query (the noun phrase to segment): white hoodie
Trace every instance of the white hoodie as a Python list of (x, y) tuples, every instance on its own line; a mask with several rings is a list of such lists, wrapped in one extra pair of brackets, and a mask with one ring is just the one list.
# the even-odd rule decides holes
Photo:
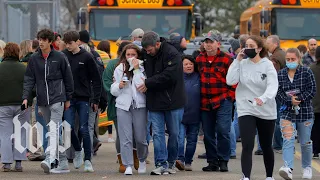
[(144, 93), (141, 93), (137, 91), (137, 87), (142, 84), (141, 83), (142, 79), (146, 79), (145, 75), (143, 73), (143, 69), (138, 69), (133, 71), (133, 78), (129, 80), (124, 88), (120, 89), (119, 86), (124, 74), (125, 65), (121, 62), (116, 68), (114, 72), (114, 75), (115, 81), (111, 86), (111, 90), (110, 90), (112, 95), (117, 97), (116, 100), (116, 107), (126, 111), (129, 111), (131, 104), (135, 108), (145, 108), (146, 106), (146, 98)]
[[(236, 94), (237, 112), (239, 117), (247, 115), (255, 116), (262, 119), (266, 119), (273, 120), (277, 119), (277, 108), (275, 99), (278, 89), (278, 80), (277, 73), (274, 67), (272, 62), (267, 58), (263, 58), (257, 63), (252, 62), (250, 59), (243, 59), (241, 62), (236, 59), (233, 62), (229, 67), (226, 79), (228, 85), (234, 85), (238, 84), (236, 90)], [(259, 98), (265, 103), (261, 106), (255, 105), (250, 102), (254, 102), (254, 98)]]

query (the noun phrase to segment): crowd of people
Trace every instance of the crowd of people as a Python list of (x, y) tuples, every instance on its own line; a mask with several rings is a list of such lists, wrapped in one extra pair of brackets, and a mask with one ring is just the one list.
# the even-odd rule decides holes
[[(264, 39), (258, 36), (241, 35), (238, 39), (228, 39), (231, 46), (230, 52), (223, 52), (220, 48), (222, 37), (220, 31), (212, 30), (206, 33), (200, 49), (189, 55), (182, 54), (187, 45), (186, 39), (177, 33), (172, 33), (169, 38), (160, 37), (155, 31), (145, 32), (139, 28), (132, 31), (130, 41), (124, 40), (118, 45), (117, 57), (111, 57), (109, 41), (101, 41), (97, 48), (91, 45), (88, 31), (69, 31), (62, 35), (55, 33), (48, 29), (39, 30), (36, 40), (26, 40), (20, 44), (0, 42), (0, 90), (0, 121), (1, 161), (5, 172), (12, 171), (11, 164), (15, 162), (14, 171), (23, 171), (21, 161), (27, 159), (27, 150), (19, 152), (12, 146), (13, 118), (18, 115), (21, 123), (30, 121), (30, 114), (33, 105), (36, 112), (36, 120), (45, 127), (53, 121), (58, 129), (63, 120), (71, 124), (71, 133), (70, 137), (73, 151), (68, 152), (52, 151), (49, 147), (63, 145), (62, 131), (48, 131), (48, 138), (44, 136), (43, 145), (45, 157), (40, 166), (45, 173), (66, 173), (70, 171), (68, 162), (72, 161), (75, 169), (80, 169), (84, 163), (84, 172), (94, 172), (92, 160), (92, 156), (101, 145), (98, 138), (97, 121), (99, 112), (107, 111), (108, 119), (114, 121), (116, 132), (116, 149), (120, 172), (131, 176), (135, 168), (141, 174), (147, 173), (150, 140), (153, 139), (155, 169), (151, 171), (151, 175), (175, 174), (177, 169), (191, 171), (200, 131), (204, 133), (204, 143), (206, 152), (202, 155), (206, 158), (208, 164), (202, 171), (212, 171), (229, 172), (228, 161), (236, 158), (236, 141), (242, 142), (241, 164), (243, 176), (242, 180), (250, 180), (252, 165), (252, 155), (256, 137), (258, 146), (257, 155), (263, 155), (266, 174), (266, 180), (273, 180), (274, 160), (274, 152), (282, 153), (283, 165), (279, 171), (280, 176), (287, 180), (292, 179), (296, 137), (301, 145), (303, 175), (303, 179), (312, 179), (311, 159), (319, 157), (320, 135), (316, 131), (320, 123), (316, 120), (320, 112), (320, 80), (317, 76), (320, 72), (319, 68), (320, 50), (315, 39), (309, 39), (307, 50), (304, 45), (282, 51), (279, 38), (276, 34)], [(25, 135), (21, 140), (22, 144), (27, 144)], [(36, 103), (32, 104), (35, 97)]]

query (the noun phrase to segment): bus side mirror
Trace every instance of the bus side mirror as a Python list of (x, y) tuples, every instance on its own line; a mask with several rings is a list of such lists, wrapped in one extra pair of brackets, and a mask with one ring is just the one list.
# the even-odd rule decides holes
[(201, 16), (197, 16), (196, 18), (195, 16), (195, 30), (196, 36), (200, 36), (201, 32), (203, 28), (203, 24)]
[(261, 23), (270, 23), (270, 11), (266, 10), (264, 10), (260, 12), (260, 15)]
[(80, 10), (79, 12), (78, 10), (77, 17), (78, 24), (82, 24), (82, 25), (86, 24), (86, 12)]

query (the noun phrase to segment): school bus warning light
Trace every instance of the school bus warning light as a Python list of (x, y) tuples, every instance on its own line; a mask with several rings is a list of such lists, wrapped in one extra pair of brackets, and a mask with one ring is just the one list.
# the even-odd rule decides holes
[(301, 4), (300, 0), (273, 0), (272, 4), (275, 5), (301, 5)]

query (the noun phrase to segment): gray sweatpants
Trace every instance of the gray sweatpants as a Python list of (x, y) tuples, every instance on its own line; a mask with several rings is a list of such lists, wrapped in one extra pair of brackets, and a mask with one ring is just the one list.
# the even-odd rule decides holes
[(98, 119), (97, 117), (98, 113), (93, 111), (91, 107), (89, 111), (88, 125), (89, 133), (91, 141), (92, 152), (93, 154), (93, 140), (94, 132), (96, 128), (96, 126)]
[(148, 155), (148, 145), (146, 140), (147, 132), (147, 112), (146, 108), (142, 108), (134, 109), (130, 107), (129, 111), (127, 111), (117, 108), (117, 114), (118, 132), (120, 140), (120, 146), (121, 156), (123, 164), (127, 167), (129, 166), (133, 167), (134, 162), (133, 159), (133, 135), (135, 138), (136, 145), (137, 151), (137, 155), (140, 162), (144, 162)]
[[(1, 152), (1, 162), (4, 163), (13, 163), (14, 160), (27, 160), (26, 153), (26, 149), (21, 153), (15, 148), (14, 147), (11, 137), (14, 132), (14, 128), (13, 119), (16, 115), (20, 114), (19, 119), (22, 127), (25, 122), (30, 122), (31, 112), (31, 108), (26, 109), (24, 112), (21, 112), (21, 106), (19, 105), (17, 106), (0, 106), (0, 134), (1, 148), (0, 146)], [(19, 138), (21, 141), (21, 146), (25, 148), (27, 147), (26, 142), (26, 130), (25, 128), (21, 128), (21, 137), (16, 137), (14, 138)]]
[[(57, 124), (56, 129), (58, 128), (58, 123), (60, 126), (62, 122), (62, 118), (64, 110), (64, 102), (60, 102), (52, 105), (46, 106), (39, 106), (39, 109), (43, 116), (43, 117), (47, 124), (51, 121), (52, 121)], [(50, 162), (52, 163), (57, 158), (57, 152), (53, 153), (50, 153), (50, 147), (52, 148), (53, 146), (57, 147), (57, 144), (51, 144), (51, 142), (58, 142), (56, 138), (59, 138), (59, 145), (63, 145), (63, 140), (60, 131), (55, 131), (51, 132), (49, 129), (48, 134), (49, 139), (48, 142), (48, 147), (45, 153), (46, 154), (46, 158), (50, 158)], [(59, 161), (63, 161), (67, 160), (66, 156), (66, 152), (60, 152), (59, 150)], [(71, 139), (71, 134), (70, 137)]]

